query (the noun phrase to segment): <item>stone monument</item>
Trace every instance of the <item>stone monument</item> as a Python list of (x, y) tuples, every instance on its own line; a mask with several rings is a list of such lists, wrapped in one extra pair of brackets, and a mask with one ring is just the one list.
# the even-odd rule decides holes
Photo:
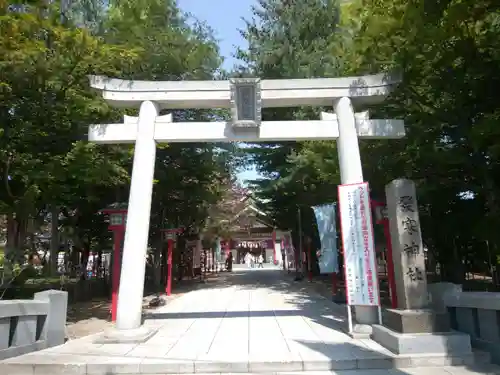
[(387, 207), (393, 250), (393, 256), (398, 308), (385, 310), (383, 316), (383, 325), (374, 325), (372, 338), (388, 349), (398, 354), (418, 354), (431, 353), (436, 354), (471, 355), (470, 337), (465, 334), (451, 331), (447, 312), (437, 312), (429, 309), (424, 248), (422, 240), (415, 186), (414, 181), (403, 179), (397, 179), (388, 184), (386, 188)]

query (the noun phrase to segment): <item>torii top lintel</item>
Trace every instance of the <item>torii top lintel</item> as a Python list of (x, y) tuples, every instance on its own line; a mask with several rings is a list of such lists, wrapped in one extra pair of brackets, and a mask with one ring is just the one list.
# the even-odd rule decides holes
[[(392, 87), (398, 84), (401, 80), (397, 74), (381, 74), (356, 77), (328, 78), (264, 80), (260, 81), (262, 99), (262, 107), (326, 106), (331, 106), (334, 99), (349, 96), (356, 107), (361, 107), (382, 102), (389, 93)], [(90, 84), (92, 88), (102, 91), (103, 98), (111, 104), (121, 107), (139, 107), (141, 102), (149, 100), (157, 103), (163, 108), (177, 109), (198, 108), (230, 108), (230, 81), (147, 81), (114, 79), (102, 76), (90, 76)]]

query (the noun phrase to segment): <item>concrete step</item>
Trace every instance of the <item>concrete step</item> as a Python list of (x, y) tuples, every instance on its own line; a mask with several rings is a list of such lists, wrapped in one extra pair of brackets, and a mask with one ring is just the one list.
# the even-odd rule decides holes
[(218, 360), (213, 358), (190, 360), (177, 360), (161, 358), (142, 358), (134, 357), (85, 355), (63, 354), (53, 355), (46, 352), (42, 354), (35, 353), (5, 360), (0, 362), (0, 374), (17, 375), (81, 375), (146, 374), (150, 375), (161, 374), (226, 373), (267, 373), (352, 370), (386, 370), (401, 369), (400, 375), (406, 373), (406, 369), (423, 369), (426, 374), (428, 369), (449, 366), (486, 366), (489, 356), (482, 351), (468, 356), (452, 357), (429, 355), (386, 357), (376, 356), (372, 358), (352, 359), (303, 359), (275, 360), (264, 358)]

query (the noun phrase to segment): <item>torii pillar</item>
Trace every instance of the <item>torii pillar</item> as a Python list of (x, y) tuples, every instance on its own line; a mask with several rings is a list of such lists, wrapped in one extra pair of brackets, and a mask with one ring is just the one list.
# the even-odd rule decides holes
[[(358, 138), (358, 128), (356, 122), (356, 115), (349, 97), (343, 97), (334, 101), (334, 108), (335, 114), (323, 112), (321, 114), (323, 120), (330, 120), (337, 117), (339, 125), (339, 136), (337, 142), (337, 147), (339, 162), (341, 182), (342, 185), (360, 183), (364, 182), (362, 168)], [(366, 325), (374, 324), (378, 323), (378, 312), (376, 306), (354, 306), (357, 324)]]

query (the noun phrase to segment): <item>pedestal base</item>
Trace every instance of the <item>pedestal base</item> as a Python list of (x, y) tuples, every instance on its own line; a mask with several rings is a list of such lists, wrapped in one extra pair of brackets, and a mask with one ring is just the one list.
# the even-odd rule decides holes
[(440, 354), (453, 356), (462, 355), (471, 355), (472, 353), (470, 338), (467, 334), (456, 332), (434, 333), (416, 333), (408, 334), (396, 332), (386, 327), (374, 324), (373, 328), (372, 339), (387, 349), (396, 354), (406, 355), (411, 354)]
[(353, 331), (348, 333), (349, 336), (354, 339), (370, 339), (370, 338), (372, 334), (373, 330), (371, 325), (361, 324), (354, 324), (353, 327)]
[(141, 328), (130, 330), (119, 330), (115, 328), (109, 330), (104, 332), (94, 340), (94, 344), (120, 344), (143, 343), (147, 341), (157, 333), (157, 329), (149, 327), (139, 327)]
[(451, 331), (449, 317), (447, 313), (438, 313), (428, 309), (414, 310), (386, 309), (383, 314), (383, 325), (396, 332), (403, 333), (424, 333), (447, 332)]

